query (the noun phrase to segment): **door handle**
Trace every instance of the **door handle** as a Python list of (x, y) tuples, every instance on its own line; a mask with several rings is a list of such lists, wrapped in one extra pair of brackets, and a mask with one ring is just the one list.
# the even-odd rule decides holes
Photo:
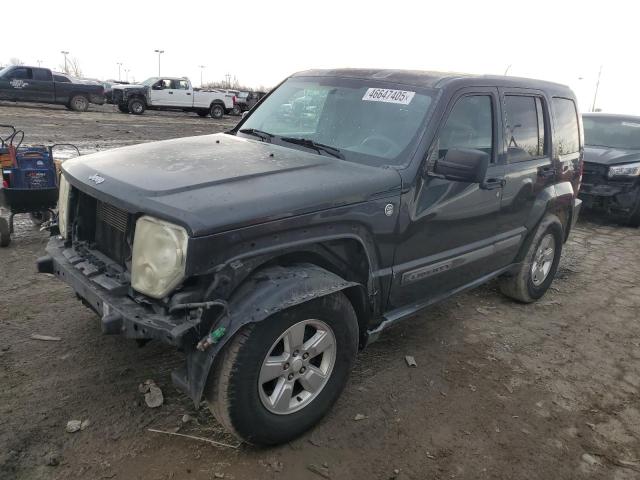
[(167, 93), (173, 95), (173, 93), (174, 92), (170, 91)]
[(491, 178), (487, 179), (483, 182), (480, 184), (480, 188), (483, 189), (487, 190), (491, 190), (503, 187), (506, 183), (505, 179), (501, 177), (496, 177), (498, 178)]
[(192, 94), (189, 92), (188, 92), (185, 94), (189, 96)]

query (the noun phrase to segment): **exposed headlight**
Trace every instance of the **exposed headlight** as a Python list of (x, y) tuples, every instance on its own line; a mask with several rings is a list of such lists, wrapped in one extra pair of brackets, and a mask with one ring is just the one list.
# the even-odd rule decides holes
[(640, 162), (632, 163), (620, 165), (610, 166), (608, 172), (608, 177), (611, 178), (621, 176), (629, 177), (640, 176)]
[(184, 228), (149, 216), (143, 216), (137, 220), (134, 241), (132, 257), (132, 286), (135, 290), (157, 299), (164, 297), (183, 280), (185, 271), (185, 264), (188, 240), (188, 234)]
[(69, 200), (70, 186), (64, 175), (62, 173), (60, 177), (59, 187), (58, 210), (58, 225), (61, 236), (66, 239), (68, 235)]

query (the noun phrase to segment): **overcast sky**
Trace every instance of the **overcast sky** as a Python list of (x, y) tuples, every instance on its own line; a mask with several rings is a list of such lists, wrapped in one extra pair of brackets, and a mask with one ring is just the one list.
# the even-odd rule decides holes
[(640, 115), (638, 46), (640, 42), (640, 8), (634, 1), (588, 1), (540, 0), (519, 2), (488, 0), (427, 2), (323, 0), (310, 1), (176, 2), (144, 2), (112, 0), (105, 2), (35, 0), (23, 17), (19, 11), (24, 5), (16, 2), (0, 27), (0, 64), (16, 57), (29, 64), (58, 68), (63, 61), (61, 50), (68, 50), (79, 62), (85, 76), (105, 79), (118, 77), (118, 62), (130, 70), (129, 79), (141, 80), (158, 74), (158, 61), (153, 49), (162, 49), (162, 75), (189, 76), (196, 86), (200, 83), (200, 65), (205, 65), (204, 81), (221, 80), (227, 72), (248, 86), (273, 86), (292, 72), (312, 68), (349, 67), (401, 68), (503, 74), (510, 64), (509, 74), (551, 80), (570, 85), (578, 95), (583, 112), (591, 108), (599, 67), (603, 67), (597, 106), (605, 111)]

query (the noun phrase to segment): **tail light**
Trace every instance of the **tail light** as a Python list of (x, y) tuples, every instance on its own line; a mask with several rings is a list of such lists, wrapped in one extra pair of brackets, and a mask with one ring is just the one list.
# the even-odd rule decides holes
[(237, 98), (234, 94), (233, 99), (233, 104), (235, 105), (237, 102)]

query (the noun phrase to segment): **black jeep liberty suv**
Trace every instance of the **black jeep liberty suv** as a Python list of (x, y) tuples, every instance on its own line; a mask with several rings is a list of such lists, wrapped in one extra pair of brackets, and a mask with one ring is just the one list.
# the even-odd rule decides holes
[(357, 352), (389, 326), (449, 296), (497, 278), (503, 292), (519, 302), (532, 302), (544, 295), (556, 273), (563, 245), (578, 215), (583, 150), (582, 127), (573, 92), (563, 85), (527, 79), (412, 71), (349, 69), (300, 72), (283, 81), (228, 133), (142, 144), (103, 152), (64, 162), (59, 201), (59, 235), (52, 236), (38, 270), (53, 273), (72, 287), (82, 301), (99, 315), (103, 331), (139, 341), (158, 340), (182, 350), (187, 360), (183, 369), (173, 372), (173, 382), (199, 405), (203, 398), (221, 423), (238, 437), (253, 444), (275, 444), (288, 441), (313, 426), (325, 415), (342, 391)]

